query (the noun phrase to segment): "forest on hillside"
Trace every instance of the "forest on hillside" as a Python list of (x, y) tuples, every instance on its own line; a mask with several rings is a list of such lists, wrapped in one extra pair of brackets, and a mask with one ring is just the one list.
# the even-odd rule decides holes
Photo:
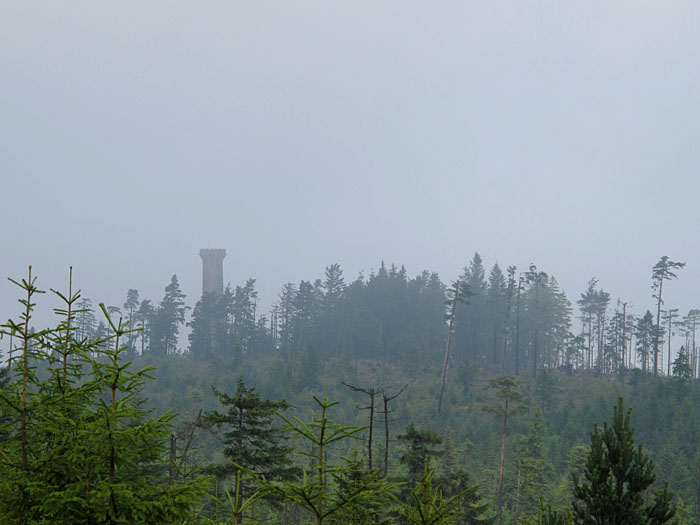
[(2, 2), (0, 12), (0, 77), (3, 246), (0, 250), (0, 525), (700, 525), (700, 247), (698, 242), (700, 175), (700, 2), (523, 2), (519, 0), (429, 2), (76, 2)]
[[(600, 288), (595, 276), (572, 303), (553, 276), (532, 265), (524, 271), (510, 265), (504, 270), (496, 263), (488, 270), (477, 252), (454, 283), (443, 283), (437, 274), (425, 271), (411, 278), (403, 267), (381, 264), (378, 270), (347, 283), (339, 263), (326, 267), (324, 278), (285, 284), (269, 312), (259, 312), (255, 278), (236, 286), (227, 285), (222, 294), (206, 293), (190, 306), (173, 275), (160, 302), (140, 297), (137, 289), (128, 289), (123, 307), (108, 306), (109, 315), (122, 317), (141, 331), (131, 334), (127, 343), (131, 354), (170, 355), (184, 352), (203, 360), (260, 355), (280, 355), (286, 358), (287, 376), (290, 381), (309, 351), (329, 357), (344, 357), (355, 361), (370, 357), (386, 364), (409, 361), (416, 363), (443, 358), (449, 331), (449, 367), (455, 367), (466, 360), (486, 374), (535, 375), (538, 370), (555, 369), (601, 374), (623, 374), (635, 368), (666, 376), (679, 374), (698, 378), (699, 366), (696, 337), (700, 308), (683, 312), (664, 301), (664, 286), (672, 286), (684, 264), (664, 256), (651, 268), (649, 286), (649, 310), (636, 311), (625, 301)], [(101, 337), (108, 328), (95, 313), (91, 300), (82, 298), (76, 320), (80, 336)], [(181, 348), (179, 337), (186, 323), (188, 330), (188, 345)], [(674, 335), (680, 335), (684, 343), (673, 348)]]
[[(700, 518), (700, 387), (697, 383), (694, 310), (680, 319), (663, 306), (662, 289), (684, 265), (662, 258), (652, 271), (652, 289), (659, 315), (634, 316), (620, 300), (610, 313), (610, 296), (592, 280), (577, 302), (579, 333), (573, 334), (572, 305), (553, 277), (532, 267), (520, 275), (513, 266), (504, 274), (496, 264), (487, 275), (478, 253), (450, 287), (427, 271), (410, 280), (402, 268), (381, 266), (377, 273), (346, 284), (339, 265), (327, 266), (324, 279), (285, 285), (269, 317), (258, 313), (254, 281), (200, 298), (189, 315), (189, 348), (183, 352), (176, 345), (188, 310), (175, 275), (156, 306), (130, 289), (123, 309), (100, 304), (100, 322), (89, 301), (72, 289), (54, 293), (63, 303), (55, 328), (33, 329), (31, 316), (40, 292), (33, 277), (15, 281), (23, 293), (20, 317), (1, 328), (13, 349), (9, 367), (2, 369), (0, 440), (4, 523), (26, 523), (50, 519), (52, 523), (70, 523), (89, 515), (94, 523), (241, 523), (474, 523), (588, 523), (592, 512), (620, 512), (618, 503), (594, 500), (617, 482), (639, 489), (625, 492), (624, 514), (634, 523), (697, 522)], [(669, 368), (662, 365), (668, 331), (681, 328), (685, 341)], [(622, 481), (610, 458), (623, 450), (631, 463), (621, 469), (638, 477)], [(595, 486), (604, 464), (604, 486)], [(631, 427), (627, 407), (634, 408)]]

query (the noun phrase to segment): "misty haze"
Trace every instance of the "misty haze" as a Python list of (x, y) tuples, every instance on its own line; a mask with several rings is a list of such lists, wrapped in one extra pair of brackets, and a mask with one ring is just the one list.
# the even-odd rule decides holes
[(59, 3), (7, 4), (0, 15), (0, 140), (2, 245), (0, 263), (0, 523), (286, 524), (623, 524), (700, 523), (700, 246), (697, 241), (700, 155), (700, 5), (693, 2), (485, 3), (359, 2), (344, 3)]

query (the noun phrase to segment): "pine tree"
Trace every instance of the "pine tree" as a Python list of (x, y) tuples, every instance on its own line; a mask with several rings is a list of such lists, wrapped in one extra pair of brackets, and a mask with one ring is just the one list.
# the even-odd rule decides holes
[(689, 360), (689, 365), (691, 369), (691, 373), (693, 378), (697, 377), (698, 361), (698, 357), (696, 341), (697, 328), (700, 323), (700, 310), (694, 309), (690, 309), (681, 322), (682, 334), (685, 336), (686, 342), (685, 346), (688, 352)]
[(526, 410), (523, 404), (523, 396), (519, 389), (519, 380), (510, 375), (489, 380), (490, 388), (494, 389), (496, 397), (503, 402), (502, 406), (500, 403), (485, 406), (484, 410), (500, 417), (503, 417), (503, 427), (501, 439), (501, 446), (500, 465), (497, 500), (497, 514), (496, 523), (500, 525), (501, 521), (503, 501), (503, 485), (506, 454), (506, 443), (508, 419), (514, 415), (525, 411)]
[(536, 376), (539, 365), (541, 338), (541, 317), (542, 304), (541, 297), (548, 284), (548, 277), (546, 273), (542, 271), (538, 271), (536, 265), (531, 264), (528, 272), (525, 273), (526, 280), (529, 285), (528, 294), (530, 298), (529, 311), (532, 312), (531, 325), (531, 344), (532, 366), (533, 376)]
[(449, 361), (451, 344), (455, 321), (458, 303), (468, 303), (468, 299), (473, 295), (467, 284), (457, 280), (448, 291), (446, 305), (449, 309), (446, 314), (447, 328), (447, 332), (440, 387), (438, 398), (437, 413), (441, 414), (443, 396), (445, 387), (445, 383)]
[(671, 502), (672, 496), (666, 488), (653, 494), (649, 494), (650, 487), (655, 482), (654, 464), (640, 446), (636, 448), (633, 437), (634, 429), (630, 426), (631, 408), (624, 412), (622, 397), (613, 411), (612, 425), (605, 423), (602, 430), (596, 425), (591, 435), (591, 446), (586, 463), (582, 482), (574, 475), (574, 497), (573, 512), (577, 523), (624, 525), (657, 524), (669, 523), (675, 513), (675, 508)]
[(598, 282), (596, 278), (591, 278), (585, 292), (581, 294), (580, 298), (577, 302), (581, 313), (582, 329), (582, 337), (585, 337), (587, 350), (586, 354), (585, 363), (587, 368), (592, 368), (593, 344), (594, 340), (593, 335), (593, 321), (596, 309), (597, 292), (596, 287)]
[(675, 329), (677, 329), (681, 322), (675, 320), (679, 317), (679, 309), (670, 309), (668, 310), (662, 310), (662, 319), (665, 326), (668, 344), (667, 351), (668, 349), (667, 358), (667, 368), (666, 375), (671, 377), (671, 368), (672, 364), (671, 357), (671, 346), (672, 336), (676, 334)]
[(657, 299), (657, 305), (656, 328), (653, 346), (654, 350), (654, 375), (658, 375), (658, 360), (659, 348), (661, 341), (661, 307), (663, 303), (662, 295), (664, 282), (678, 277), (673, 271), (685, 268), (685, 263), (677, 262), (669, 260), (668, 256), (662, 256), (660, 260), (655, 264), (652, 270), (652, 290), (654, 290), (653, 298)]
[(605, 370), (604, 361), (605, 361), (604, 348), (604, 339), (606, 316), (607, 308), (610, 301), (610, 294), (602, 290), (598, 290), (595, 297), (594, 306), (596, 337), (597, 354), (596, 365), (596, 370), (599, 374)]
[(141, 301), (135, 318), (140, 329), (139, 336), (141, 340), (141, 353), (143, 356), (146, 352), (146, 343), (148, 340), (149, 350), (152, 339), (152, 323), (154, 319), (155, 312), (151, 300), (146, 299)]
[(546, 287), (542, 287), (540, 291), (540, 321), (542, 366), (551, 369), (560, 366), (565, 357), (566, 346), (570, 336), (571, 318), (571, 304), (565, 294), (560, 288), (555, 277), (550, 276)]

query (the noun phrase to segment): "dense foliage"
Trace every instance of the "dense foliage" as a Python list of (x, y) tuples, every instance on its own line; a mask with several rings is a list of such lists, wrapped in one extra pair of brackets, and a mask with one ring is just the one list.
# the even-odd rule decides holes
[(633, 430), (630, 425), (631, 409), (624, 413), (622, 397), (615, 408), (611, 425), (605, 424), (601, 430), (597, 425), (591, 435), (591, 447), (586, 462), (582, 481), (574, 477), (574, 495), (573, 514), (579, 523), (604, 523), (626, 525), (668, 523), (676, 512), (670, 502), (672, 497), (666, 488), (650, 497), (647, 492), (655, 480), (654, 465), (641, 446), (635, 449)]
[(3, 333), (19, 341), (17, 351), (10, 361), (10, 380), (4, 385), (0, 397), (0, 412), (3, 416), (0, 474), (0, 522), (5, 523), (167, 523), (187, 518), (204, 494), (207, 479), (179, 482), (168, 474), (167, 446), (173, 414), (167, 413), (155, 418), (149, 417), (138, 401), (138, 396), (150, 367), (134, 372), (121, 358), (128, 348), (122, 344), (126, 331), (121, 321), (116, 325), (105, 315), (113, 334), (99, 340), (75, 339), (73, 307), (80, 294), (57, 294), (66, 304), (59, 312), (65, 319), (55, 328), (36, 332), (30, 329), (35, 296), (40, 293), (30, 269), (28, 278), (17, 284), (25, 294), (20, 322), (9, 321), (2, 328)]
[[(260, 311), (255, 279), (248, 279), (241, 285), (228, 285), (221, 294), (205, 293), (191, 308), (191, 317), (176, 276), (172, 276), (161, 301), (140, 298), (137, 289), (128, 290), (123, 308), (107, 307), (113, 316), (123, 311), (125, 319), (142, 330), (129, 336), (127, 344), (132, 354), (169, 355), (185, 351), (201, 360), (247, 359), (251, 356), (272, 355), (283, 358), (284, 378), (293, 388), (316, 387), (313, 364), (320, 359), (343, 357), (356, 363), (364, 358), (381, 359), (383, 370), (398, 362), (409, 362), (418, 370), (422, 364), (447, 358), (449, 368), (467, 361), (486, 374), (535, 374), (540, 370), (559, 368), (603, 374), (622, 374), (634, 367), (657, 374), (673, 375), (673, 363), (680, 350), (672, 347), (672, 334), (684, 337), (683, 354), (691, 376), (697, 378), (700, 365), (696, 342), (700, 310), (692, 309), (684, 315), (675, 308), (665, 308), (664, 292), (684, 264), (662, 257), (652, 269), (649, 310), (635, 313), (627, 300), (613, 300), (610, 293), (601, 289), (594, 277), (576, 301), (579, 315), (574, 315), (573, 305), (554, 277), (532, 264), (525, 270), (510, 265), (505, 271), (495, 263), (488, 272), (480, 255), (476, 253), (453, 285), (446, 286), (437, 274), (425, 271), (410, 279), (403, 267), (381, 263), (377, 271), (347, 283), (339, 264), (328, 265), (323, 278), (285, 284), (269, 312)], [(83, 299), (76, 320), (79, 336), (100, 336), (106, 332), (106, 324), (98, 322), (89, 299)], [(187, 349), (178, 347), (178, 336), (186, 321), (189, 329)]]
[[(138, 290), (129, 289), (123, 309), (100, 305), (100, 316), (80, 294), (57, 295), (65, 302), (58, 327), (35, 331), (29, 321), (37, 290), (31, 277), (19, 284), (26, 293), (21, 321), (3, 324), (3, 333), (12, 340), (11, 368), (0, 369), (0, 509), (3, 523), (53, 522), (211, 523), (270, 522), (291, 523), (557, 523), (590, 521), (586, 492), (593, 493), (593, 472), (610, 472), (609, 429), (622, 429), (624, 450), (631, 450), (631, 420), (615, 413), (612, 424), (586, 438), (595, 424), (607, 420), (611, 407), (622, 395), (634, 409), (636, 437), (649, 453), (634, 460), (643, 465), (645, 509), (660, 518), (672, 516), (677, 501), (680, 521), (700, 518), (700, 386), (695, 381), (698, 365), (694, 331), (700, 315), (694, 310), (682, 318), (676, 310), (658, 308), (673, 271), (652, 279), (657, 312), (635, 317), (623, 301), (611, 313), (609, 296), (593, 278), (579, 300), (580, 332), (574, 333), (571, 305), (554, 278), (532, 266), (525, 272), (493, 266), (487, 277), (478, 253), (450, 289), (428, 271), (412, 279), (393, 264), (346, 285), (339, 264), (327, 267), (324, 279), (285, 285), (269, 316), (258, 312), (255, 280), (202, 297), (191, 310), (188, 351), (177, 347), (188, 307), (174, 275), (161, 301), (140, 300)], [(671, 352), (669, 333), (682, 329), (684, 348)]]

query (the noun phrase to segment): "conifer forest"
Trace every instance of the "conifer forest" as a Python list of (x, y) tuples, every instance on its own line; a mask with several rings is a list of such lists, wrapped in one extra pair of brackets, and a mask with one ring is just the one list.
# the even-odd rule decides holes
[[(658, 304), (657, 313), (637, 312), (599, 287), (595, 277), (572, 303), (553, 276), (531, 264), (524, 272), (513, 266), (488, 268), (476, 252), (456, 281), (447, 284), (428, 270), (410, 278), (402, 266), (381, 264), (377, 271), (347, 282), (340, 264), (327, 265), (322, 277), (284, 285), (269, 312), (259, 311), (254, 278), (204, 294), (192, 305), (172, 275), (161, 298), (143, 298), (135, 288), (125, 291), (123, 305), (95, 304), (80, 292), (70, 271), (66, 287), (44, 290), (30, 268), (27, 276), (11, 279), (19, 297), (17, 315), (1, 327), (11, 349), (1, 378), (2, 523), (291, 523), (695, 523), (700, 516), (699, 382), (696, 337), (697, 310), (680, 313), (663, 303), (662, 288), (679, 284), (685, 264), (663, 256), (650, 270), (650, 300)], [(54, 325), (40, 329), (32, 319), (47, 290), (60, 302)]]
[(0, 525), (700, 525), (700, 66), (700, 2), (687, 0), (552, 2), (458, 0), (246, 1), (0, 1)]

